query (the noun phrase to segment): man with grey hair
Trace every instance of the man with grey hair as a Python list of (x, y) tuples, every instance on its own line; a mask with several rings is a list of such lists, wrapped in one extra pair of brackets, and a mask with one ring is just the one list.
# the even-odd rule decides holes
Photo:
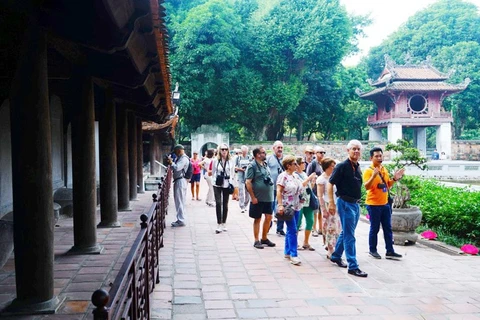
[[(272, 147), (274, 154), (267, 157), (267, 163), (274, 186), (276, 186), (278, 176), (285, 170), (282, 164), (283, 156), (283, 143), (278, 140), (274, 142), (273, 147)], [(284, 227), (284, 220), (278, 220), (277, 223), (276, 233), (281, 236), (285, 236)], [(273, 213), (274, 215), (276, 211), (276, 193), (274, 190)]]
[[(351, 140), (347, 146), (348, 158), (344, 161), (338, 164), (331, 175), (327, 187), (327, 192), (329, 200), (329, 212), (333, 215), (338, 213), (342, 227), (335, 249), (330, 258), (331, 262), (337, 264), (339, 267), (346, 268), (347, 266), (342, 260), (342, 255), (344, 251), (348, 263), (348, 273), (359, 277), (367, 277), (368, 274), (360, 270), (356, 257), (356, 246), (355, 231), (360, 215), (360, 208), (359, 204), (361, 196), (362, 179), (362, 175), (359, 163), (362, 146), (361, 142), (357, 140)], [(334, 184), (337, 189), (337, 203), (334, 202), (333, 189)]]
[(250, 196), (248, 192), (246, 192), (245, 185), (245, 174), (246, 170), (252, 159), (248, 153), (248, 147), (244, 145), (241, 148), (241, 153), (236, 157), (235, 164), (235, 172), (237, 173), (237, 177), (239, 193), (239, 203), (242, 213), (244, 213), (250, 201)]
[(177, 220), (171, 223), (171, 227), (182, 227), (186, 225), (185, 220), (185, 206), (187, 185), (187, 181), (185, 178), (185, 174), (189, 166), (190, 160), (185, 154), (183, 145), (179, 144), (174, 147), (173, 153), (174, 152), (176, 156), (176, 160), (174, 162), (171, 156), (168, 157), (168, 162), (171, 166), (173, 171), (173, 187), (174, 199), (176, 210), (177, 215), (176, 216)]

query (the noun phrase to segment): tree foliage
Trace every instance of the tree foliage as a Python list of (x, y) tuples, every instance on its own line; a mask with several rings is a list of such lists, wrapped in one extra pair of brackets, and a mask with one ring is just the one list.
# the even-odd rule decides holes
[[(339, 65), (343, 57), (356, 50), (356, 36), (361, 35), (361, 28), (369, 21), (364, 17), (349, 16), (337, 0), (293, 0), (194, 0), (190, 1), (169, 0), (166, 6), (172, 11), (168, 25), (172, 36), (170, 48), (173, 80), (179, 82), (182, 93), (181, 115), (183, 119), (182, 124), (187, 130), (194, 130), (202, 124), (216, 124), (228, 129), (232, 135), (240, 134), (245, 137), (259, 139), (278, 139), (282, 137), (287, 125), (297, 128), (306, 121), (309, 134), (320, 131), (312, 127), (320, 125), (321, 119), (313, 110), (318, 110), (317, 102), (323, 102), (322, 108), (345, 118), (341, 101), (346, 95), (336, 91), (341, 90), (336, 72), (340, 70)], [(333, 129), (329, 128), (323, 133), (330, 136)], [(320, 85), (314, 81), (321, 81), (322, 90), (316, 90)], [(300, 131), (299, 138), (303, 138), (304, 133)]]
[(480, 38), (480, 17), (477, 7), (470, 3), (459, 0), (440, 0), (413, 16), (395, 32), (391, 35), (379, 46), (372, 49), (367, 58), (363, 61), (371, 78), (377, 78), (384, 66), (384, 55), (387, 54), (400, 64), (405, 62), (407, 56), (412, 57), (411, 63), (418, 63), (430, 56), (435, 67), (446, 73), (452, 70), (456, 71), (450, 81), (458, 83), (469, 77), (472, 81), (468, 88), (465, 92), (447, 98), (444, 103), (445, 109), (453, 111), (454, 121), (454, 138), (461, 138), (465, 130), (479, 130), (478, 118), (480, 105), (478, 99), (480, 92), (479, 80), (480, 60), (479, 42)]

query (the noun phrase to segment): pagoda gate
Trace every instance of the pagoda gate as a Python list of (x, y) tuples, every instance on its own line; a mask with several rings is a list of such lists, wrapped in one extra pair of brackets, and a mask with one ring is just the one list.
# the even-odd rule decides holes
[(426, 127), (436, 127), (436, 149), (447, 154), (448, 158), (451, 153), (451, 124), (453, 120), (452, 113), (444, 110), (442, 103), (445, 98), (452, 94), (465, 90), (470, 81), (467, 77), (462, 84), (451, 84), (445, 82), (451, 75), (442, 73), (432, 66), (428, 58), (417, 66), (408, 62), (404, 65), (397, 65), (389, 56), (385, 54), (385, 67), (383, 71), (375, 82), (368, 80), (369, 84), (375, 88), (367, 93), (357, 92), (360, 98), (373, 101), (377, 108), (376, 113), (368, 117), (369, 137), (369, 141), (382, 141), (381, 128), (387, 128), (388, 142), (395, 142), (403, 137), (402, 132), (403, 127), (412, 127), (414, 131), (414, 145), (426, 155)]

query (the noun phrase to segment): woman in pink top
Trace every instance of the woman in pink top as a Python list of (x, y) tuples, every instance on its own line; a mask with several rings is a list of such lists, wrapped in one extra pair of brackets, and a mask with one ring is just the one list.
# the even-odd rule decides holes
[[(201, 160), (198, 156), (198, 152), (194, 150), (193, 155), (194, 156), (190, 159), (192, 166), (193, 171), (192, 172), (192, 177), (190, 181), (191, 185), (192, 200), (202, 201), (199, 197), (200, 182), (201, 174), (201, 165), (200, 167)], [(195, 195), (195, 190), (196, 192), (196, 198)]]

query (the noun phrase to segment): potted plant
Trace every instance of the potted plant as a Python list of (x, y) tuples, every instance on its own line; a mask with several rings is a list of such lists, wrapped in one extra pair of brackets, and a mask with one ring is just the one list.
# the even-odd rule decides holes
[[(409, 188), (414, 187), (414, 181), (405, 175), (402, 179), (395, 183), (390, 192), (393, 199), (392, 208), (392, 228), (395, 245), (415, 244), (419, 236), (414, 232), (421, 222), (422, 218), (422, 211), (416, 206), (410, 206), (408, 203), (411, 198)], [(388, 143), (385, 149), (390, 152), (392, 157), (391, 164), (387, 164), (386, 167), (392, 173), (401, 168), (411, 166), (415, 166), (423, 170), (427, 170), (427, 158), (421, 155), (418, 149), (414, 147), (406, 140), (399, 139), (396, 143)]]

